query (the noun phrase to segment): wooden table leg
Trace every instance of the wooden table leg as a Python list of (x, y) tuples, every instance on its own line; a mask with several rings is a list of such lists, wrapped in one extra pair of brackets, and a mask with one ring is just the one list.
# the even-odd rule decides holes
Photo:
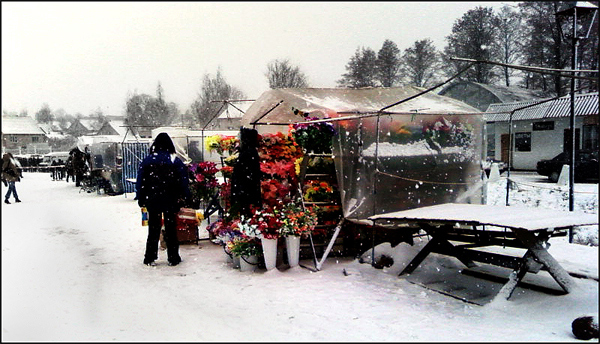
[(517, 268), (512, 271), (507, 282), (503, 286), (496, 297), (503, 297), (507, 300), (511, 297), (518, 284), (522, 279), (528, 270), (529, 266), (528, 260), (532, 258), (532, 253), (529, 249), (523, 257), (521, 262)]
[(436, 239), (432, 237), (432, 240), (427, 243), (423, 249), (418, 252), (418, 253), (411, 261), (402, 271), (399, 276), (412, 273), (428, 255), (432, 252), (433, 248), (436, 244)]
[(546, 241), (547, 236), (540, 234), (538, 236), (526, 230), (513, 230), (516, 236), (528, 249), (536, 260), (544, 266), (555, 280), (561, 287), (564, 291), (568, 293), (572, 291), (574, 287), (574, 281), (568, 273), (552, 256), (544, 247), (543, 245)]
[(444, 231), (443, 227), (439, 229), (428, 225), (422, 224), (420, 227), (433, 237), (425, 246), (402, 271), (399, 275), (412, 273), (431, 252), (435, 252), (455, 257), (468, 267), (474, 267), (478, 265), (475, 262), (466, 257), (449, 242), (445, 237), (443, 233)]

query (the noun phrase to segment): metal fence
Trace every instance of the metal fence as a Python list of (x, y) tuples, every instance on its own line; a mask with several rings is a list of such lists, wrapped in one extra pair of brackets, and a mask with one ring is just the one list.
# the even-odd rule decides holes
[(122, 177), (124, 192), (135, 192), (135, 184), (134, 180), (136, 179), (139, 166), (141, 162), (149, 153), (150, 143), (139, 143), (135, 142), (133, 143), (122, 143), (123, 163), (123, 170)]

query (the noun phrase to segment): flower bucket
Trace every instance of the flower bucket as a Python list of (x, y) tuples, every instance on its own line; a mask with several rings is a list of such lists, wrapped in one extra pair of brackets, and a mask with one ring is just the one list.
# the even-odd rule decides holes
[(267, 270), (271, 270), (276, 267), (277, 253), (277, 239), (268, 239), (262, 238), (261, 240), (263, 253), (265, 264)]
[(239, 269), (240, 267), (240, 256), (235, 255), (234, 254), (232, 258), (233, 262), (233, 268), (235, 269)]
[(244, 272), (247, 271), (255, 271), (257, 267), (258, 263), (258, 257), (255, 255), (251, 255), (249, 256), (241, 256), (241, 258), (239, 262), (240, 264), (240, 271)]
[(286, 236), (285, 238), (287, 254), (288, 261), (290, 268), (298, 266), (299, 262), (300, 236)]

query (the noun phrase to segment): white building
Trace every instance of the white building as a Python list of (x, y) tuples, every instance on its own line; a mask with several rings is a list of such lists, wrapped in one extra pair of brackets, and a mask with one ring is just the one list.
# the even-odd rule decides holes
[[(511, 167), (517, 170), (535, 170), (537, 161), (544, 159), (550, 159), (564, 151), (569, 151), (571, 146), (570, 111), (570, 95), (540, 104), (539, 100), (492, 104), (488, 108), (485, 114), (487, 134), (487, 156), (507, 162), (509, 157), (509, 152), (512, 152)], [(575, 101), (575, 127), (576, 149), (593, 150), (599, 150), (599, 141), (598, 92), (583, 94), (576, 94)], [(509, 140), (509, 125), (512, 121), (512, 140)], [(512, 142), (512, 149), (509, 150), (509, 142)]]

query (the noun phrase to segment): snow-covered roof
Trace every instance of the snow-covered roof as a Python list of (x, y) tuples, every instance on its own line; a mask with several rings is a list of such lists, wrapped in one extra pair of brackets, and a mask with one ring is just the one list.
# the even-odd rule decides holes
[(94, 131), (98, 129), (101, 125), (98, 120), (97, 118), (82, 118), (75, 120), (77, 121), (84, 127), (88, 130), (90, 131)]
[(37, 134), (41, 135), (45, 134), (45, 133), (34, 119), (28, 116), (16, 117), (18, 116), (2, 116), (2, 121), (1, 125), (3, 134)]
[[(292, 123), (305, 120), (294, 114), (292, 108), (298, 109), (318, 118), (347, 116), (350, 112), (359, 113), (374, 113), (388, 106), (418, 94), (425, 89), (412, 86), (405, 87), (377, 88), (349, 89), (345, 88), (299, 88), (273, 89), (265, 92), (251, 105), (242, 119), (242, 125), (247, 126), (260, 119), (259, 123)], [(387, 109), (388, 112), (451, 114), (481, 113), (477, 109), (458, 100), (429, 92)]]
[[(515, 111), (512, 116), (512, 120), (525, 120), (549, 118), (557, 118), (570, 116), (570, 95), (536, 105), (541, 100), (531, 100), (519, 102), (490, 104), (483, 117), (489, 122), (494, 122), (509, 121), (510, 117), (510, 112), (530, 105), (530, 107)], [(598, 92), (583, 94), (575, 94), (575, 116), (581, 116), (598, 115), (599, 108), (598, 97)]]
[(53, 121), (50, 123), (40, 123), (38, 124), (41, 129), (47, 134), (48, 138), (60, 138), (65, 137), (62, 132), (66, 129), (63, 129), (60, 122), (58, 121)]

